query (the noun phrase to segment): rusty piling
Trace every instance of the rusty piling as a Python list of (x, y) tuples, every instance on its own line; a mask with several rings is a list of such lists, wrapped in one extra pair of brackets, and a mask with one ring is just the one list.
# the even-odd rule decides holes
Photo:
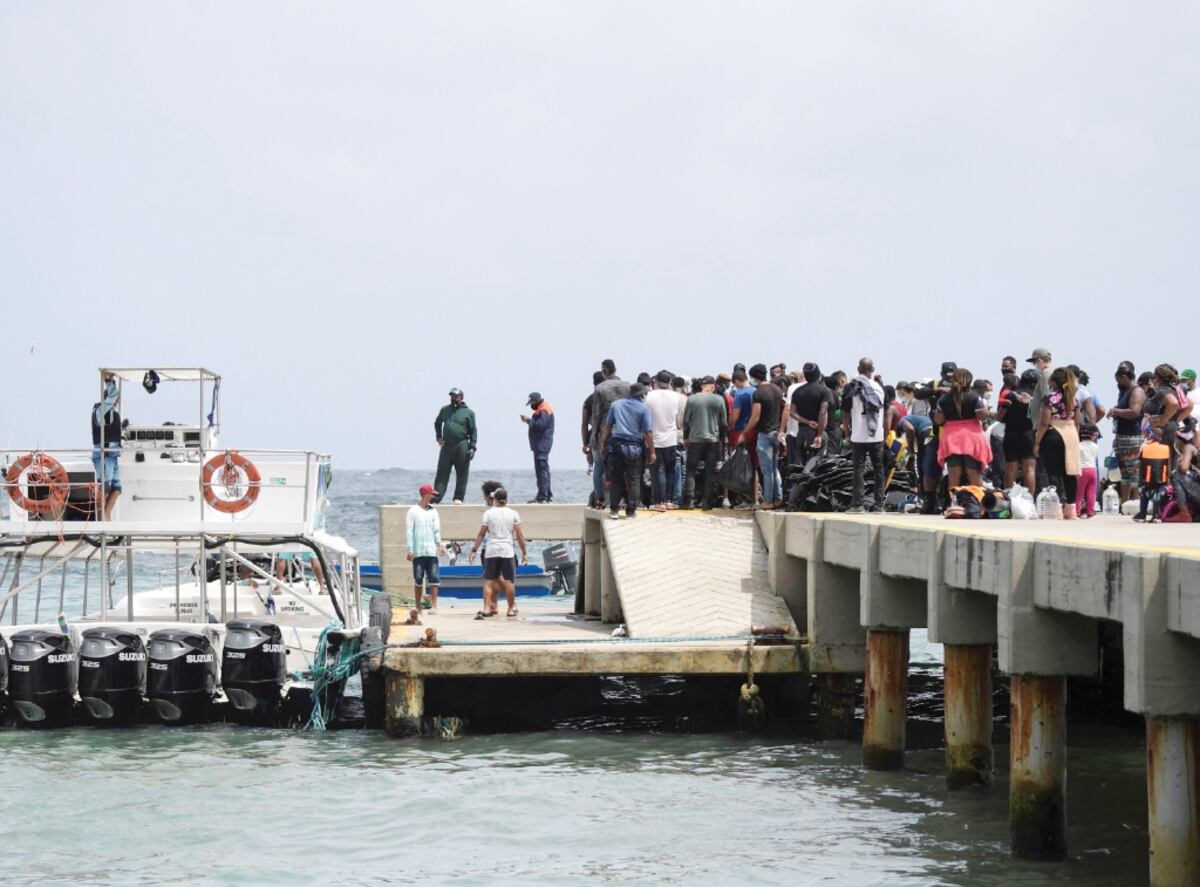
[(406, 674), (388, 671), (386, 678), (386, 705), (385, 728), (388, 735), (400, 738), (419, 735), (421, 722), (424, 711), (424, 679)]
[(1011, 721), (1010, 846), (1014, 856), (1035, 860), (1063, 860), (1067, 854), (1065, 797), (1066, 775), (1066, 680), (1064, 676), (1027, 676), (1013, 676), (1011, 683)]
[(1147, 717), (1147, 775), (1150, 845), (1150, 883), (1156, 887), (1200, 883), (1200, 722), (1192, 720)]
[(868, 630), (865, 678), (865, 707), (863, 745), (863, 761), (866, 768), (878, 770), (900, 769), (904, 762), (907, 674), (909, 654), (909, 630)]
[(947, 784), (950, 790), (976, 784), (991, 784), (994, 766), (994, 757), (992, 741), (992, 646), (984, 644), (947, 644), (944, 648), (944, 687)]

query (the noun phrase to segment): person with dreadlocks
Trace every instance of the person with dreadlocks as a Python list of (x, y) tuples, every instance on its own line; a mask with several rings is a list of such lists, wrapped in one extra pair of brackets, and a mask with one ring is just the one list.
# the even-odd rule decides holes
[(938, 398), (934, 421), (941, 426), (938, 447), (938, 463), (947, 468), (949, 486), (981, 486), (983, 468), (991, 461), (991, 449), (981, 423), (988, 418), (988, 404), (973, 387), (973, 375), (968, 369), (957, 366), (950, 375), (950, 391)]
[(1066, 367), (1057, 367), (1050, 373), (1046, 395), (1043, 399), (1034, 444), (1034, 455), (1041, 458), (1051, 484), (1059, 490), (1064, 519), (1075, 519), (1079, 477), (1081, 473), (1079, 428), (1081, 417), (1081, 411), (1076, 401), (1076, 382), (1074, 374)]

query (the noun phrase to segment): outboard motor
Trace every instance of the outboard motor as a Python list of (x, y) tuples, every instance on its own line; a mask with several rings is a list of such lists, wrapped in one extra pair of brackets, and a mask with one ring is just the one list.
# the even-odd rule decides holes
[(567, 543), (558, 543), (543, 550), (543, 564), (545, 571), (554, 574), (553, 594), (571, 594), (575, 592), (577, 577), (577, 562), (573, 559), (570, 547)]
[(69, 725), (73, 717), (76, 682), (76, 656), (70, 637), (57, 631), (30, 629), (12, 634), (10, 660), (10, 696), (20, 724), (27, 726), (42, 727)]
[(124, 726), (137, 724), (147, 683), (147, 653), (141, 637), (125, 628), (95, 627), (83, 631), (80, 654), (79, 693), (91, 721), (97, 725)]
[(202, 723), (208, 720), (213, 696), (216, 689), (218, 668), (214, 647), (206, 635), (195, 630), (170, 628), (156, 631), (149, 636), (147, 694), (161, 720), (169, 725)]
[(274, 724), (278, 717), (283, 686), (287, 676), (286, 651), (280, 628), (273, 623), (260, 620), (236, 620), (228, 623), (223, 647), (221, 667), (222, 686), (232, 708), (234, 719), (240, 723), (259, 724)]

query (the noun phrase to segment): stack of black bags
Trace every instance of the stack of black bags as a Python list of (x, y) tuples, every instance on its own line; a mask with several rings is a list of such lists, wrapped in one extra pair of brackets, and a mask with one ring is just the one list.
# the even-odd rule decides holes
[[(784, 487), (788, 490), (786, 509), (791, 511), (826, 512), (843, 512), (850, 506), (854, 470), (851, 454), (816, 456), (806, 464), (789, 466), (785, 469)], [(911, 494), (916, 487), (917, 478), (902, 465), (895, 469), (886, 493), (890, 504)], [(869, 459), (864, 463), (864, 505), (873, 502), (876, 480)], [(890, 454), (885, 454), (885, 474), (890, 471)]]

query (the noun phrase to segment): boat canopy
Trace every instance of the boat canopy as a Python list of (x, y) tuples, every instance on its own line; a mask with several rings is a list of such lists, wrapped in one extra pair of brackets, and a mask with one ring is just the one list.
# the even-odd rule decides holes
[(141, 383), (146, 372), (152, 370), (158, 374), (160, 381), (168, 382), (216, 382), (220, 380), (220, 376), (214, 372), (205, 368), (153, 367), (139, 367), (109, 368), (101, 367), (100, 371), (102, 379), (107, 373), (122, 381), (134, 383)]

